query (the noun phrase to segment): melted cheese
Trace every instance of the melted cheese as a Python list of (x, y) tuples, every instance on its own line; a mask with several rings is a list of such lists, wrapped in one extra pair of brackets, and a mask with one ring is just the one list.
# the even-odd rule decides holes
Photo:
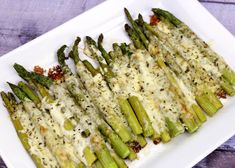
[[(88, 124), (93, 123), (91, 122), (89, 117), (85, 115), (82, 115), (81, 109), (75, 104), (73, 100), (69, 95), (68, 91), (64, 89), (64, 84), (59, 84), (61, 85), (54, 85), (50, 87), (51, 92), (55, 95), (56, 99), (57, 100), (53, 103), (49, 103), (45, 101), (42, 105), (43, 108), (49, 109), (51, 115), (54, 120), (59, 124), (64, 136), (67, 140), (68, 142), (66, 148), (66, 149), (73, 148), (74, 152), (71, 152), (71, 157), (72, 155), (73, 160), (77, 160), (77, 158), (87, 165), (86, 159), (85, 158), (83, 152), (85, 148), (90, 146), (90, 137), (86, 138), (82, 137), (82, 133), (85, 129), (89, 129), (91, 131), (92, 126)], [(74, 115), (80, 116), (79, 117), (79, 122), (78, 124), (75, 120), (73, 124), (77, 124), (73, 130), (65, 130), (64, 125), (65, 119), (70, 119), (71, 122), (74, 117)], [(63, 113), (60, 112), (63, 111)]]
[(200, 76), (199, 79), (203, 78), (202, 79), (214, 93), (215, 92), (220, 88), (219, 82), (219, 79), (222, 75), (217, 66), (213, 65), (215, 64), (209, 60), (208, 57), (204, 56), (199, 49), (192, 40), (186, 37), (181, 33), (177, 31), (172, 30), (169, 32), (162, 29), (160, 34), (161, 38), (162, 39), (163, 39), (169, 44), (171, 48), (178, 52), (187, 62), (193, 69), (195, 69)]
[[(44, 137), (46, 144), (56, 158), (59, 163), (62, 166), (60, 167), (65, 167), (67, 162), (70, 160), (72, 160), (77, 163), (80, 161), (75, 157), (75, 154), (74, 149), (71, 145), (66, 139), (62, 138), (58, 135), (57, 136), (56, 131), (52, 131), (58, 128), (58, 127), (54, 121), (53, 120), (45, 120), (43, 116), (43, 113), (37, 108), (36, 107), (32, 101), (27, 100), (22, 104), (24, 104), (24, 108), (25, 108), (27, 112), (29, 112), (32, 118), (33, 122), (35, 122), (37, 126), (37, 128), (40, 132), (40, 134)], [(54, 122), (51, 125), (52, 127), (49, 126), (49, 124), (46, 123), (50, 121)], [(53, 107), (49, 107), (50, 110)]]
[(82, 63), (78, 63), (77, 65), (78, 73), (84, 85), (87, 89), (92, 99), (103, 115), (106, 119), (107, 121), (115, 119), (117, 123), (122, 124), (127, 127), (127, 123), (126, 120), (121, 112), (118, 104), (117, 101), (104, 80), (103, 79), (100, 73), (93, 77), (92, 77), (90, 73), (86, 69)]
[(65, 79), (67, 84), (72, 90), (73, 94), (79, 97), (79, 101), (78, 102), (81, 107), (90, 117), (93, 121), (94, 125), (93, 125), (94, 127), (96, 122), (96, 124), (100, 124), (102, 119), (101, 118), (99, 115), (99, 112), (95, 105), (93, 104), (89, 95), (75, 75), (65, 75)]
[(149, 76), (148, 69), (146, 72), (146, 69), (140, 69), (145, 67), (146, 65), (146, 61), (140, 60), (138, 56), (140, 54), (144, 57), (143, 53), (141, 53), (137, 52), (133, 52), (135, 53), (131, 55), (131, 60), (129, 60), (127, 56), (120, 57), (117, 61), (116, 60), (112, 66), (112, 70), (115, 74), (116, 76), (110, 80), (109, 85), (110, 86), (117, 97), (120, 96), (127, 98), (134, 95), (138, 97), (146, 111), (154, 128), (156, 132), (160, 133), (162, 131), (166, 129), (164, 118), (160, 112), (159, 105), (153, 98), (152, 93), (152, 89), (156, 87), (153, 86), (155, 85), (152, 81), (152, 76)]
[(219, 71), (222, 72), (223, 72), (224, 68), (228, 67), (228, 66), (224, 60), (223, 57), (220, 56), (210, 48), (211, 44), (207, 44), (202, 40), (194, 33), (193, 33), (187, 25), (183, 24), (180, 24), (182, 25), (178, 28), (177, 26), (177, 29), (179, 32), (183, 32), (185, 36), (186, 37), (192, 41), (194, 42), (194, 43), (201, 52), (202, 54), (207, 56), (210, 61), (214, 64), (214, 66), (218, 67)]
[(14, 118), (19, 119), (22, 125), (23, 129), (24, 130), (21, 130), (22, 133), (26, 133), (28, 136), (28, 142), (30, 146), (30, 147), (29, 151), (31, 155), (35, 155), (40, 159), (42, 164), (46, 167), (51, 167), (55, 168), (59, 167), (57, 161), (45, 145), (44, 139), (43, 138), (39, 132), (37, 128), (36, 130), (34, 123), (31, 120), (29, 114), (24, 111), (22, 105), (18, 105), (18, 106), (14, 114)]
[[(139, 50), (133, 55), (133, 58), (132, 63), (133, 61), (135, 67), (138, 68), (142, 76), (142, 85), (144, 89), (144, 93), (146, 97), (148, 97), (152, 98), (158, 107), (159, 114), (161, 110), (163, 116), (169, 119), (174, 122), (177, 122), (181, 113), (181, 107), (179, 103), (180, 102), (175, 101), (173, 93), (169, 90), (170, 84), (164, 73), (164, 71), (159, 68), (152, 57), (146, 52)], [(157, 122), (164, 122), (164, 120), (162, 116), (161, 115), (162, 120)]]

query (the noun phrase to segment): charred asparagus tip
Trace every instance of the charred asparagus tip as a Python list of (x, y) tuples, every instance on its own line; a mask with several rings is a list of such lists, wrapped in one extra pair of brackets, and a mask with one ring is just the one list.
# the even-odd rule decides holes
[(57, 56), (59, 64), (63, 67), (65, 64), (65, 58), (66, 60), (65, 53), (64, 52), (67, 47), (68, 46), (64, 45), (60, 47), (57, 51)]
[(103, 38), (103, 34), (99, 34), (101, 35), (98, 37), (98, 48), (100, 51), (102, 55), (102, 56), (105, 60), (107, 64), (110, 64), (112, 61), (111, 57), (109, 55), (102, 45)]

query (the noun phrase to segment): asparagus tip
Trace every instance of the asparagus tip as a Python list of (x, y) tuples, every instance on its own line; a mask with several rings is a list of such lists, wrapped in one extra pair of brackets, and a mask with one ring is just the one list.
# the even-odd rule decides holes
[(98, 42), (99, 44), (102, 43), (104, 37), (102, 33), (101, 33), (98, 38)]
[(17, 86), (14, 84), (10, 82), (8, 82), (6, 83), (10, 86), (11, 90), (12, 88), (16, 88)]
[(74, 45), (78, 45), (80, 43), (81, 39), (78, 35), (74, 43)]
[(124, 25), (126, 31), (130, 30), (132, 28), (127, 24)]
[(96, 47), (96, 43), (90, 36), (86, 36), (86, 42), (91, 45), (95, 45)]

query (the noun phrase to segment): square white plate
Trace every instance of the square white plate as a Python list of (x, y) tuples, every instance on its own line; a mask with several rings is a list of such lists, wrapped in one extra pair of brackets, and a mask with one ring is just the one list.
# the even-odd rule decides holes
[[(19, 63), (31, 69), (36, 65), (40, 65), (46, 67), (50, 66), (56, 62), (55, 52), (61, 45), (66, 44), (70, 45), (78, 34), (80, 36), (90, 35), (96, 38), (99, 33), (104, 33), (106, 47), (110, 48), (112, 42), (116, 41), (118, 42), (129, 41), (122, 27), (126, 21), (123, 10), (124, 6), (128, 8), (135, 18), (138, 13), (142, 13), (147, 20), (151, 12), (151, 7), (158, 7), (166, 9), (170, 11), (191, 27), (201, 38), (210, 43), (215, 50), (224, 57), (233, 69), (235, 69), (235, 40), (233, 36), (210, 14), (195, 0), (153, 0), (149, 1), (137, 0), (109, 0), (62, 25), (40, 37), (13, 51), (0, 58), (0, 90), (9, 90), (6, 81), (15, 83), (20, 80), (12, 67), (15, 62)], [(224, 102), (224, 108), (218, 112), (215, 116), (207, 121), (198, 132), (192, 135), (187, 134), (181, 135), (175, 138), (170, 142), (166, 144), (160, 144), (156, 146), (151, 143), (140, 153), (140, 160), (130, 163), (130, 167), (159, 167), (163, 168), (172, 167), (191, 167), (225, 141), (235, 133), (235, 126), (234, 122), (235, 114), (235, 98), (230, 98)], [(0, 100), (0, 154), (9, 168), (31, 168), (35, 166), (23, 148), (18, 138), (5, 108), (2, 104), (2, 100)]]

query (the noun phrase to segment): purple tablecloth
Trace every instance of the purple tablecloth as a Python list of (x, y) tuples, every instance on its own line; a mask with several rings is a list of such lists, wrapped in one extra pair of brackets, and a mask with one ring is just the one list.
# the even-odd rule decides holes
[[(0, 56), (10, 51), (39, 36), (57, 26), (76, 16), (90, 8), (102, 2), (104, 0), (60, 0), (56, 1), (50, 0), (30, 0), (32, 1), (24, 0), (1, 0), (0, 3)], [(195, 168), (231, 168), (235, 167), (235, 136), (234, 136), (205, 158), (196, 165), (195, 164)], [(229, 31), (235, 35), (235, 0), (200, 0), (201, 3), (224, 25)], [(0, 157), (0, 168), (4, 168), (6, 167), (4, 163)]]

